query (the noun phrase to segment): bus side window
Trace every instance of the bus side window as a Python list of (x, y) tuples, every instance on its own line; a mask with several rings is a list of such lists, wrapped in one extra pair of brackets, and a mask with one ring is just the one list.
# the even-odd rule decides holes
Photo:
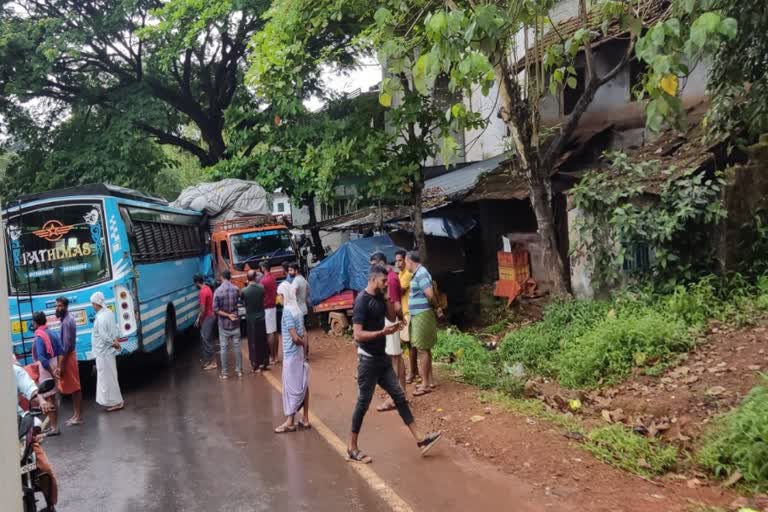
[(230, 257), (229, 253), (227, 240), (221, 240), (220, 243), (220, 253), (222, 260), (225, 264), (226, 268), (229, 268), (230, 264)]

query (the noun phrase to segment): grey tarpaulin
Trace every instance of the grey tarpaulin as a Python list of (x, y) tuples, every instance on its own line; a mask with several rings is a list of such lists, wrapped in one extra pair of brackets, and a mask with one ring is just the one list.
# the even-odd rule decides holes
[(172, 206), (203, 212), (217, 221), (227, 220), (236, 218), (271, 214), (271, 197), (261, 186), (254, 182), (236, 179), (226, 179), (211, 183), (203, 183), (184, 189)]

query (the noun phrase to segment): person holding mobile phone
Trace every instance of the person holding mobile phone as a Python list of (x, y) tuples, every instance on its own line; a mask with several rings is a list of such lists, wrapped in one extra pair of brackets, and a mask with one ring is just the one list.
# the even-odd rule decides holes
[[(424, 456), (441, 438), (441, 432), (422, 435), (418, 429), (404, 392), (393, 369), (391, 359), (386, 353), (386, 336), (401, 330), (401, 323), (397, 319), (394, 305), (385, 296), (387, 285), (387, 268), (381, 265), (374, 265), (370, 268), (367, 287), (356, 296), (353, 311), (353, 335), (358, 348), (358, 399), (353, 413), (351, 432), (347, 448), (348, 460), (361, 463), (370, 463), (373, 459), (359, 450), (358, 439), (364, 417), (370, 405), (377, 383), (388, 393), (403, 421), (409, 429)], [(385, 317), (391, 321), (393, 325), (385, 326)]]
[[(387, 270), (386, 300), (394, 307), (396, 316), (395, 320), (391, 321), (385, 317), (385, 327), (389, 327), (398, 323), (402, 328), (404, 321), (401, 305), (401, 290), (399, 278), (392, 268), (387, 265), (385, 253), (379, 251), (370, 256), (370, 264), (384, 266)], [(385, 352), (391, 359), (393, 368), (402, 390), (406, 392), (406, 377), (400, 335), (400, 330), (386, 336), (386, 341)], [(382, 412), (390, 411), (396, 409), (394, 402), (390, 396), (382, 404), (377, 407), (377, 411)]]

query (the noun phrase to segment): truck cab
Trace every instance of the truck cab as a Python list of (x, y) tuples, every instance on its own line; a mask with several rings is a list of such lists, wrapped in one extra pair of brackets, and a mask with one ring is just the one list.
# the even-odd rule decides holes
[(223, 269), (229, 269), (232, 275), (232, 282), (240, 288), (246, 286), (246, 276), (249, 269), (257, 269), (261, 261), (267, 261), (273, 276), (279, 281), (285, 279), (286, 275), (282, 266), (283, 262), (293, 263), (298, 259), (291, 233), (286, 224), (270, 216), (266, 218), (262, 217), (244, 218), (224, 221), (211, 225), (211, 251), (214, 273), (218, 281)]

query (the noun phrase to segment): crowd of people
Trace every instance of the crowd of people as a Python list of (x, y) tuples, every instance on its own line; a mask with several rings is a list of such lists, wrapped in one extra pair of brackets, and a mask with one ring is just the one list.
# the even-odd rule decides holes
[[(65, 426), (74, 426), (83, 424), (81, 384), (76, 352), (76, 323), (69, 311), (69, 300), (64, 296), (56, 300), (55, 313), (60, 322), (59, 330), (49, 329), (47, 316), (41, 311), (34, 312), (29, 326), (34, 335), (31, 353), (33, 362), (23, 367), (14, 355), (12, 359), (16, 387), (19, 398), (17, 413), (20, 418), (28, 413), (31, 407), (38, 407), (45, 416), (47, 426), (42, 432), (42, 437), (35, 437), (32, 447), (36, 456), (37, 471), (49, 478), (42, 480), (49, 483), (42, 489), (49, 510), (54, 511), (58, 497), (58, 490), (56, 478), (40, 443), (43, 438), (61, 435), (58, 412), (61, 395), (71, 395), (73, 405), (73, 415), (65, 422)], [(92, 337), (92, 347), (95, 357), (97, 375), (96, 402), (110, 412), (123, 409), (124, 403), (118, 382), (116, 356), (121, 350), (115, 316), (106, 305), (105, 295), (96, 291), (89, 300), (96, 313), (93, 324)], [(43, 385), (54, 380), (53, 386)], [(40, 392), (49, 387), (50, 391)]]
[[(353, 412), (347, 451), (350, 462), (370, 463), (373, 459), (359, 449), (358, 438), (377, 385), (389, 395), (376, 409), (381, 412), (397, 410), (424, 455), (441, 439), (441, 432), (423, 434), (417, 426), (406, 397), (407, 385), (416, 383), (413, 397), (430, 393), (436, 386), (433, 378), (431, 352), (437, 338), (437, 319), (443, 315), (431, 275), (421, 263), (418, 252), (397, 251), (392, 267), (382, 252), (371, 255), (367, 286), (356, 297), (352, 313), (353, 337), (357, 347), (358, 363), (357, 373), (358, 397)], [(267, 265), (262, 263), (258, 270), (248, 270), (247, 285), (241, 290), (233, 284), (229, 270), (222, 271), (220, 284), (214, 290), (205, 283), (203, 276), (197, 274), (193, 280), (199, 291), (199, 311), (196, 322), (200, 334), (202, 368), (207, 371), (218, 369), (220, 380), (243, 377), (239, 304), (244, 306), (248, 355), (251, 371), (257, 374), (267, 371), (279, 361), (277, 303), (283, 304), (280, 324), (283, 409), (285, 420), (273, 430), (280, 434), (311, 428), (309, 410), (309, 285), (298, 264), (287, 265), (285, 279), (279, 286)], [(61, 323), (59, 331), (50, 329), (44, 312), (34, 312), (30, 328), (34, 331), (33, 363), (24, 367), (13, 359), (18, 395), (39, 406), (48, 417), (48, 427), (43, 433), (46, 437), (61, 435), (57, 408), (60, 395), (71, 395), (74, 412), (64, 425), (73, 426), (83, 424), (82, 397), (76, 351), (76, 323), (69, 311), (69, 299), (62, 297), (56, 300), (56, 315)], [(89, 298), (96, 315), (93, 323), (92, 345), (96, 366), (96, 402), (110, 413), (125, 407), (118, 380), (116, 357), (120, 351), (120, 341), (115, 318), (102, 293), (98, 291)], [(57, 385), (49, 392), (38, 394), (38, 385), (53, 379)], [(53, 473), (37, 443), (42, 470)], [(229, 374), (229, 349), (234, 353), (234, 374)], [(217, 326), (219, 346), (218, 362), (216, 357), (214, 338)], [(404, 348), (408, 353), (408, 365), (404, 359)]]
[[(413, 396), (429, 394), (435, 387), (432, 371), (431, 350), (437, 340), (437, 320), (442, 314), (431, 275), (421, 263), (418, 252), (396, 251), (393, 269), (382, 252), (371, 254), (367, 288), (357, 295), (352, 313), (353, 333), (358, 355), (358, 398), (353, 413), (347, 453), (350, 461), (368, 463), (373, 460), (358, 448), (358, 437), (377, 385), (388, 394), (389, 398), (376, 409), (382, 412), (396, 409), (414, 437), (422, 453), (427, 453), (440, 439), (440, 433), (422, 434), (416, 424), (405, 394), (408, 384), (417, 383)], [(234, 377), (243, 378), (239, 306), (244, 305), (249, 364), (253, 373), (265, 372), (278, 361), (276, 304), (282, 304), (280, 327), (282, 355), (282, 390), (284, 421), (273, 430), (277, 435), (311, 428), (309, 410), (309, 341), (307, 324), (310, 308), (308, 283), (297, 264), (286, 265), (286, 279), (278, 286), (267, 264), (261, 264), (258, 270), (248, 270), (247, 284), (241, 291), (233, 284), (229, 270), (222, 271), (220, 284), (213, 293), (200, 275), (194, 277), (199, 290), (200, 309), (197, 321), (201, 335), (202, 366), (204, 370), (219, 369), (220, 379), (229, 379), (229, 353), (232, 348), (235, 363)], [(220, 352), (218, 362), (214, 359), (213, 340), (213, 322), (218, 322)], [(410, 353), (407, 368), (403, 358), (404, 348)]]

